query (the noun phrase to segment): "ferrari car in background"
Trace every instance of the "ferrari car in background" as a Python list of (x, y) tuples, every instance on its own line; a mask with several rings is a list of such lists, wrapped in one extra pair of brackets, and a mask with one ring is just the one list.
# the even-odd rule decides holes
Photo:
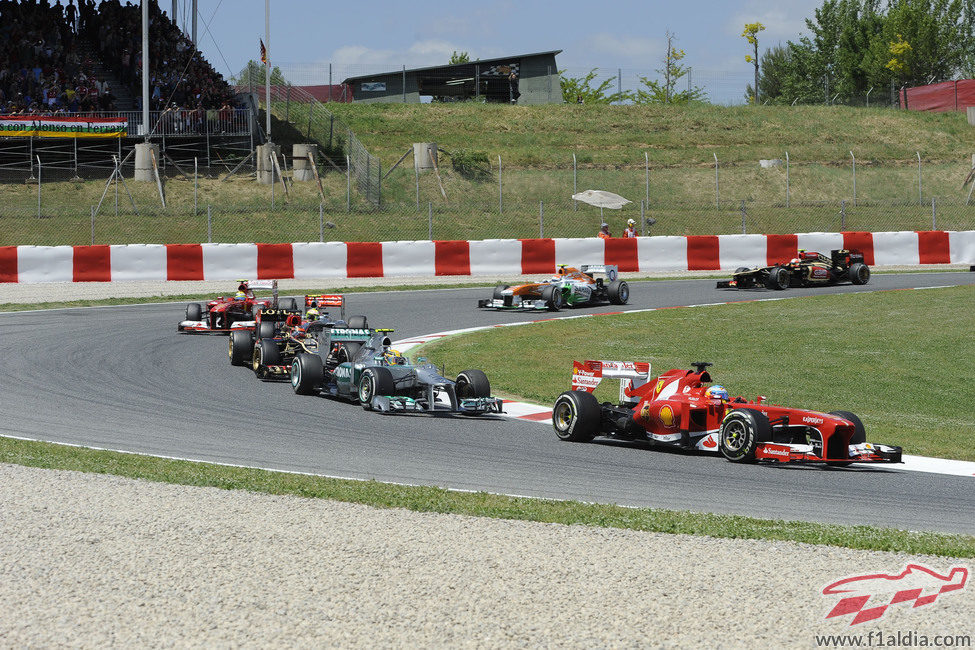
[(558, 311), (564, 306), (573, 307), (606, 303), (622, 305), (627, 303), (629, 298), (629, 288), (626, 282), (618, 278), (618, 267), (614, 265), (582, 265), (578, 268), (559, 264), (556, 275), (544, 281), (517, 285), (500, 284), (495, 287), (492, 298), (479, 300), (478, 307), (500, 310), (539, 310)]
[(820, 285), (828, 285), (846, 282), (858, 285), (866, 284), (870, 277), (870, 269), (864, 262), (863, 253), (854, 250), (834, 249), (829, 257), (817, 252), (799, 250), (797, 258), (793, 258), (790, 262), (755, 268), (741, 267), (735, 270), (732, 280), (718, 281), (717, 288), (749, 289), (763, 287), (774, 290), (783, 290), (790, 287), (804, 287)]
[(449, 379), (433, 364), (421, 359), (415, 364), (390, 346), (389, 329), (356, 329), (342, 330), (337, 328), (327, 332), (327, 339), (320, 341), (316, 350), (296, 354), (291, 365), (290, 378), (294, 392), (303, 395), (324, 395), (360, 403), (365, 409), (388, 413), (411, 413), (479, 415), (502, 412), (502, 400), (491, 395), (490, 383), (484, 372), (476, 369), (463, 370), (455, 379)]
[[(553, 427), (561, 440), (584, 442), (599, 436), (628, 440), (638, 440), (686, 449), (721, 453), (728, 460), (736, 462), (760, 461), (806, 463), (846, 466), (852, 463), (900, 463), (902, 452), (900, 447), (866, 442), (864, 424), (855, 414), (839, 410), (826, 413), (771, 404), (763, 395), (752, 401), (741, 397), (730, 398), (723, 386), (712, 385), (707, 362), (693, 363), (694, 370), (673, 369), (652, 378), (648, 362), (587, 361), (574, 363), (572, 390), (562, 393), (556, 400), (553, 411)], [(619, 403), (599, 403), (592, 392), (604, 378), (620, 379)]]
[[(186, 318), (178, 324), (176, 331), (186, 333), (210, 333), (227, 334), (236, 329), (253, 330), (258, 312), (262, 309), (268, 308), (297, 309), (297, 304), (293, 298), (278, 300), (277, 280), (259, 281), (238, 280), (237, 290), (233, 296), (221, 296), (208, 301), (205, 305), (198, 303), (191, 303), (187, 305), (185, 314)], [(254, 295), (254, 289), (269, 289), (273, 292), (271, 298), (259, 299)]]

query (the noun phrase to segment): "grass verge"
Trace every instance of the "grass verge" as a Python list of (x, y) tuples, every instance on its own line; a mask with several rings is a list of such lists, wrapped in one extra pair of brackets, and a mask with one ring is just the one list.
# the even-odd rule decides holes
[[(418, 351), (453, 371), (470, 367), (481, 368), (489, 375), (495, 394), (550, 405), (562, 391), (569, 390), (572, 360), (599, 359), (651, 362), (655, 375), (672, 368), (689, 368), (694, 361), (712, 361), (711, 375), (734, 395), (767, 395), (772, 402), (825, 411), (840, 409), (856, 412), (865, 423), (868, 440), (902, 446), (906, 453), (975, 461), (975, 429), (970, 402), (957, 393), (970, 383), (970, 368), (975, 366), (975, 349), (971, 344), (971, 307), (975, 302), (975, 286), (936, 289), (808, 296), (802, 299), (753, 302), (546, 322), (524, 327), (500, 328), (441, 340)], [(615, 402), (618, 383), (608, 380), (596, 390), (600, 399)], [(529, 355), (533, 363), (519, 363)]]
[(677, 534), (691, 534), (734, 539), (785, 540), (850, 548), (965, 558), (975, 557), (975, 536), (912, 532), (864, 526), (827, 525), (807, 522), (773, 521), (747, 517), (697, 513), (513, 497), (486, 493), (453, 492), (442, 488), (393, 485), (374, 481), (355, 481), (182, 461), (0, 437), (0, 462), (49, 469), (68, 470), (115, 475), (158, 482), (334, 500), (380, 508), (401, 508), (419, 512), (444, 513), (491, 518), (626, 529)]

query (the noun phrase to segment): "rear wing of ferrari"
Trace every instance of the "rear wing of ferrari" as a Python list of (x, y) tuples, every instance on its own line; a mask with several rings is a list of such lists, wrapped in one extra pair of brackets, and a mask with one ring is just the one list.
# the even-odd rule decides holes
[(306, 311), (314, 303), (318, 308), (325, 307), (338, 307), (340, 310), (340, 320), (346, 320), (344, 295), (334, 294), (329, 294), (307, 295), (307, 293), (304, 297)]
[(634, 403), (639, 400), (632, 396), (632, 391), (648, 383), (650, 376), (651, 364), (647, 362), (629, 362), (597, 360), (588, 360), (583, 362), (573, 361), (572, 390), (581, 390), (592, 393), (604, 378), (620, 380), (619, 398), (620, 402)]
[(237, 280), (238, 283), (247, 283), (249, 289), (253, 290), (258, 289), (267, 290), (271, 290), (272, 294), (272, 307), (278, 307), (278, 280), (274, 280), (255, 280), (251, 281), (243, 280)]

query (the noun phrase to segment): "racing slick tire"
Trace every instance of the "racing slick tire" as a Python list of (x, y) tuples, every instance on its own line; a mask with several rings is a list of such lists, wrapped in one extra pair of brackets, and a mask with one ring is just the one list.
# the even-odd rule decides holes
[(293, 311), (298, 310), (298, 306), (297, 301), (293, 298), (288, 298), (286, 299), (282, 299), (279, 303), (281, 309)]
[[(755, 285), (755, 280), (753, 276), (749, 275), (750, 276), (745, 276), (738, 279), (736, 287), (739, 289), (746, 289), (751, 288)], [(735, 275), (749, 271), (749, 267), (739, 267), (734, 271)]]
[(490, 383), (485, 373), (478, 369), (468, 369), (459, 373), (456, 380), (455, 389), (456, 395), (458, 399), (490, 397), (491, 393)]
[(275, 333), (275, 327), (273, 322), (266, 322), (262, 321), (254, 333), (255, 338), (259, 340), (267, 338), (273, 338)]
[(870, 278), (870, 269), (866, 264), (859, 262), (855, 262), (849, 266), (848, 272), (851, 283), (857, 285), (862, 285), (867, 284)]
[(357, 393), (359, 401), (362, 407), (367, 410), (371, 410), (371, 400), (377, 395), (392, 395), (395, 389), (392, 375), (388, 368), (378, 366), (364, 369), (360, 379)]
[(494, 289), (492, 298), (498, 300), (503, 299), (504, 295), (503, 292), (511, 286), (504, 284), (498, 284)]
[(627, 282), (620, 280), (615, 280), (606, 285), (606, 288), (608, 299), (611, 304), (622, 305), (627, 303), (629, 298), (629, 288)]
[(601, 409), (598, 401), (594, 395), (585, 391), (575, 390), (564, 392), (557, 398), (553, 410), (553, 427), (557, 436), (560, 440), (572, 442), (590, 442), (598, 432), (601, 416)]
[(290, 380), (294, 393), (301, 395), (316, 395), (324, 379), (324, 369), (321, 357), (316, 354), (306, 353), (300, 353), (293, 360), (290, 372)]
[(548, 285), (542, 289), (540, 296), (549, 311), (558, 311), (562, 308), (563, 298), (561, 288), (554, 285)]
[(275, 365), (279, 365), (281, 360), (280, 350), (274, 340), (270, 339), (262, 339), (257, 342), (254, 348), (252, 355), (252, 368), (256, 373), (259, 372), (262, 366)]
[(197, 303), (189, 303), (186, 308), (186, 320), (197, 321), (202, 320), (202, 314), (203, 310), (201, 305)]
[(230, 333), (229, 342), (229, 356), (231, 365), (236, 366), (246, 366), (248, 359), (252, 359), (254, 345), (254, 341), (252, 336), (252, 332), (245, 330), (237, 330)]
[(742, 408), (730, 410), (724, 418), (721, 425), (719, 447), (721, 452), (730, 462), (754, 462), (757, 446), (761, 443), (771, 441), (771, 427), (767, 416), (757, 411)]
[(368, 329), (368, 324), (367, 317), (363, 315), (351, 315), (348, 320), (348, 327), (351, 329)]
[(769, 272), (769, 274), (765, 282), (766, 288), (773, 290), (783, 290), (789, 287), (789, 273), (787, 269), (780, 267), (773, 267)]
[[(866, 442), (865, 428), (859, 417), (852, 413), (847, 411), (838, 410), (829, 412), (830, 415), (834, 415), (850, 421), (854, 426), (854, 431), (850, 439), (849, 445), (861, 444)], [(831, 461), (828, 465), (839, 467), (846, 467), (852, 464), (852, 461)]]

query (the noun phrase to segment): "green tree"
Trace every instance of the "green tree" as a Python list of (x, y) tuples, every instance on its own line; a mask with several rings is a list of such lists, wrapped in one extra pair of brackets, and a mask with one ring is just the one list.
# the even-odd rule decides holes
[[(251, 59), (247, 64), (236, 76), (232, 76), (230, 80), (232, 84), (243, 86), (263, 86), (266, 80), (265, 71), (265, 66), (261, 63)], [(271, 83), (275, 85), (287, 85), (291, 83), (286, 79), (278, 66), (273, 66), (271, 73)]]
[(592, 86), (597, 76), (598, 68), (594, 68), (583, 77), (568, 77), (565, 70), (559, 71), (563, 101), (569, 103), (584, 103), (607, 104), (632, 98), (632, 94), (626, 91), (607, 95), (606, 91), (613, 85), (614, 79), (610, 78), (604, 80), (596, 86)]
[(453, 51), (453, 52), (448, 62), (450, 65), (454, 64), (467, 63), (471, 61), (469, 53), (465, 51), (461, 52)]
[(752, 98), (752, 103), (759, 103), (759, 98), (757, 91), (759, 84), (759, 68), (758, 45), (757, 33), (761, 31), (765, 30), (765, 26), (759, 22), (745, 24), (742, 34), (746, 41), (753, 46), (753, 53), (745, 56), (746, 62), (754, 63), (754, 74), (755, 82), (754, 87), (755, 93)]
[(655, 70), (662, 76), (663, 81), (653, 80), (646, 77), (640, 77), (641, 82), (645, 88), (640, 88), (631, 97), (635, 104), (668, 103), (684, 104), (694, 101), (706, 101), (707, 97), (705, 91), (698, 87), (689, 87), (682, 91), (676, 91), (677, 82), (689, 74), (691, 68), (680, 63), (686, 55), (685, 50), (674, 47), (674, 35), (667, 31), (666, 35), (667, 39), (667, 48), (663, 62), (663, 68)]

